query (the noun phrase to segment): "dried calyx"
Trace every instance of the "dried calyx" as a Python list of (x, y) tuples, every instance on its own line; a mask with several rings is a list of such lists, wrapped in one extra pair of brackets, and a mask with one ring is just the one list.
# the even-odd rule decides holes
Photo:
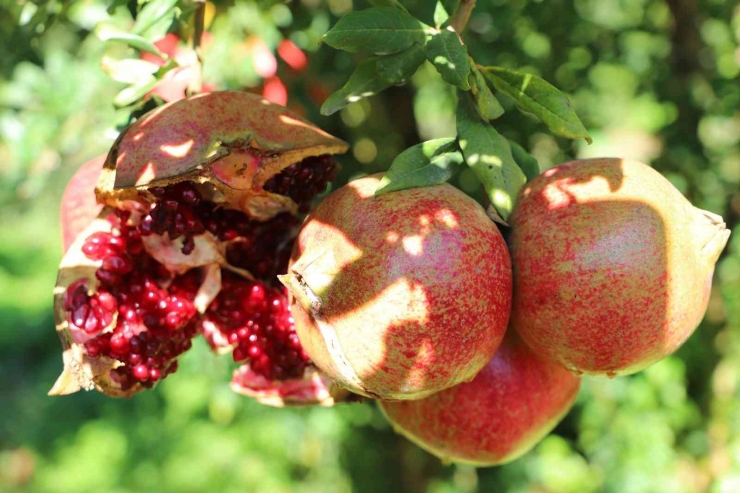
[[(62, 260), (55, 292), (55, 315), (64, 350), (65, 370), (50, 393), (59, 395), (93, 387), (109, 395), (129, 396), (156, 383), (177, 369), (179, 356), (192, 346), (192, 339), (201, 333), (218, 353), (229, 352), (243, 366), (234, 372), (233, 389), (274, 405), (289, 403), (331, 403), (338, 394), (329, 380), (318, 374), (298, 342), (285, 290), (274, 276), (285, 271), (301, 215), (334, 177), (339, 167), (331, 155), (346, 151), (346, 144), (280, 107), (247, 93), (218, 91), (157, 108), (124, 131), (111, 150), (99, 173), (95, 195), (104, 208), (82, 231), (79, 220), (63, 225), (66, 253)], [(84, 202), (86, 210), (102, 207), (77, 197), (92, 193), (91, 188), (77, 187), (66, 191), (61, 218), (70, 217), (69, 208)]]

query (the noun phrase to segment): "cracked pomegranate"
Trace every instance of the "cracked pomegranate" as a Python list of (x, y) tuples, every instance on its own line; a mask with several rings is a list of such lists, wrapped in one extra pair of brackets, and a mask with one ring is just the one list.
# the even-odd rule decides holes
[[(97, 202), (105, 206), (95, 220), (87, 208), (99, 212), (101, 206), (91, 201), (92, 187), (67, 188), (62, 216), (77, 218), (62, 226), (67, 251), (61, 263), (55, 296), (56, 325), (64, 347), (65, 370), (50, 393), (61, 394), (94, 387), (110, 395), (127, 396), (151, 386), (177, 369), (179, 356), (191, 347), (192, 339), (201, 332), (217, 352), (232, 352), (234, 360), (244, 365), (235, 372), (232, 388), (270, 404), (332, 402), (331, 382), (313, 368), (296, 335), (286, 292), (274, 276), (285, 271), (300, 222), (296, 215), (308, 209), (315, 196), (324, 191), (339, 167), (330, 154), (345, 151), (346, 145), (285, 110), (246, 93), (224, 92), (202, 95), (158, 108), (129, 127), (114, 145), (102, 169), (97, 160)], [(92, 183), (93, 165), (85, 165), (71, 183)], [(83, 204), (86, 210), (70, 215), (73, 204)], [(90, 223), (83, 231), (80, 223), (85, 216)]]
[(528, 451), (547, 435), (568, 412), (577, 396), (581, 380), (554, 362), (537, 356), (510, 329), (494, 357), (471, 381), (440, 392), (421, 400), (397, 402), (378, 401), (381, 409), (397, 431), (427, 451), (447, 462), (451, 461), (482, 466), (490, 466), (511, 462)]
[(547, 171), (526, 185), (519, 197), (511, 218), (511, 249), (515, 276), (512, 321), (522, 337), (537, 354), (557, 361), (573, 372), (613, 376), (636, 372), (672, 353), (691, 335), (702, 319), (708, 303), (714, 266), (730, 235), (721, 217), (693, 207), (673, 185), (655, 170), (638, 162), (616, 159), (594, 159), (566, 163)]
[(512, 284), (510, 258), (502, 236), (477, 202), (450, 185), (404, 190), (373, 197), (381, 176), (377, 175), (355, 180), (326, 197), (308, 216), (299, 233), (287, 275), (278, 277), (287, 285), (293, 298), (292, 307), (298, 335), (311, 360), (330, 377), (346, 388), (361, 395), (390, 399), (417, 399), (471, 379), (491, 358), (501, 341), (509, 319)]

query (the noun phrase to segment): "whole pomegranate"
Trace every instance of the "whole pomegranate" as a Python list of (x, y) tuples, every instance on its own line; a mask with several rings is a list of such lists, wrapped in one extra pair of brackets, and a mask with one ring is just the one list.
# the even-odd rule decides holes
[(388, 399), (417, 399), (471, 379), (490, 359), (501, 341), (509, 319), (511, 298), (511, 271), (509, 254), (501, 234), (475, 201), (450, 185), (409, 189), (373, 197), (381, 176), (375, 175), (356, 180), (330, 194), (309, 214), (298, 236), (287, 275), (279, 277), (292, 293), (292, 311), (300, 341), (313, 362), (337, 383), (358, 394)]
[(528, 451), (549, 433), (568, 412), (577, 396), (581, 380), (554, 362), (537, 356), (522, 342), (513, 330), (509, 330), (496, 354), (471, 382), (461, 384), (420, 400), (396, 402), (378, 401), (383, 412), (397, 431), (422, 448), (446, 462), (457, 462), (485, 466), (497, 465), (512, 461)]
[(55, 293), (55, 315), (64, 350), (65, 370), (50, 393), (59, 395), (93, 387), (109, 395), (127, 396), (151, 386), (177, 369), (179, 356), (191, 347), (193, 337), (202, 333), (216, 352), (231, 352), (235, 361), (245, 364), (235, 371), (232, 388), (269, 404), (331, 402), (335, 396), (330, 381), (312, 366), (295, 333), (286, 291), (274, 276), (285, 271), (301, 214), (334, 176), (339, 166), (330, 154), (346, 151), (346, 144), (282, 108), (249, 93), (215, 92), (179, 101), (151, 111), (123, 132), (104, 161), (94, 160), (81, 168), (65, 191), (62, 207), (62, 226), (66, 253), (61, 262)]
[(594, 159), (570, 162), (549, 170), (528, 183), (520, 194), (511, 218), (511, 248), (514, 272), (513, 324), (526, 342), (539, 355), (554, 359), (573, 372), (612, 376), (637, 372), (673, 352), (690, 336), (701, 320), (707, 306), (715, 262), (731, 234), (720, 217), (692, 206), (667, 179), (648, 166), (637, 162), (617, 159)]

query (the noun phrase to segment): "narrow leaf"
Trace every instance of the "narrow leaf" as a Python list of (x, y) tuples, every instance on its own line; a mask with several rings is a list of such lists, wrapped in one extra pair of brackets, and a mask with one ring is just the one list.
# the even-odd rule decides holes
[(540, 169), (538, 161), (520, 145), (517, 142), (510, 140), (512, 156), (525, 175), (528, 181), (540, 174)]
[(532, 113), (542, 120), (555, 135), (573, 139), (584, 138), (590, 144), (592, 140), (586, 129), (576, 114), (567, 96), (545, 80), (536, 76), (499, 67), (482, 67), (482, 72), (493, 84), (496, 89), (509, 95), (515, 100), (521, 110)]
[(376, 7), (392, 7), (407, 12), (409, 11), (397, 0), (368, 0), (368, 3)]
[(164, 59), (168, 58), (166, 54), (161, 53), (152, 42), (140, 36), (123, 31), (111, 24), (105, 23), (99, 23), (95, 29), (96, 34), (99, 39), (103, 41), (118, 41), (123, 42), (136, 49), (154, 54)]
[(173, 16), (175, 7), (178, 0), (149, 0), (139, 12), (136, 18), (136, 21), (131, 31), (132, 33), (137, 35), (146, 36), (148, 30), (164, 17), (169, 15)]
[(410, 147), (397, 156), (380, 182), (375, 192), (376, 196), (386, 193), (411, 188), (424, 187), (436, 185), (447, 182), (461, 166), (464, 160), (455, 143), (455, 139), (449, 138), (442, 138), (429, 141)]
[(143, 81), (125, 88), (116, 95), (113, 101), (114, 105), (121, 107), (127, 106), (134, 103), (146, 95), (150, 91), (152, 90), (157, 83), (156, 77), (152, 76), (147, 81)]
[(414, 44), (409, 48), (398, 53), (381, 57), (378, 59), (377, 68), (379, 75), (386, 80), (394, 84), (409, 80), (426, 59), (425, 52), (425, 46), (422, 44)]
[(430, 28), (414, 17), (403, 11), (388, 7), (376, 7), (368, 9), (351, 12), (340, 19), (331, 30), (322, 37), (323, 41), (334, 48), (352, 52), (369, 52), (379, 54), (389, 54), (398, 52), (408, 48), (415, 43), (423, 43), (427, 32)]
[(471, 65), (471, 73), (469, 77), (472, 92), (478, 109), (481, 116), (486, 120), (493, 120), (498, 118), (503, 115), (504, 109), (501, 105), (488, 86), (482, 73), (473, 65)]
[(427, 44), (427, 58), (435, 67), (445, 81), (464, 90), (470, 90), (468, 78), (470, 71), (470, 66), (466, 47), (464, 46), (455, 32), (451, 30), (443, 30), (429, 40)]
[(101, 63), (103, 69), (114, 81), (130, 84), (134, 84), (141, 81), (148, 81), (160, 68), (158, 65), (141, 59), (132, 59), (116, 60), (104, 57)]
[(382, 77), (378, 71), (378, 57), (371, 57), (361, 62), (357, 67), (345, 85), (328, 97), (321, 107), (321, 114), (326, 115), (330, 115), (343, 108), (349, 104), (363, 98), (371, 96), (391, 86), (393, 84)]
[(451, 14), (456, 12), (459, 8), (460, 0), (440, 0), (443, 5), (446, 11), (447, 12)]
[(513, 209), (516, 198), (520, 190), (526, 182), (526, 177), (516, 163), (512, 155), (511, 148), (507, 139), (502, 136), (489, 124), (479, 117), (471, 97), (465, 93), (458, 90), (458, 100), (457, 123), (458, 139), (466, 162), (471, 169), (484, 186), (489, 199), (502, 218), (506, 220)]
[(436, 27), (439, 28), (445, 24), (449, 19), (449, 14), (445, 7), (444, 3), (440, 0), (438, 0), (435, 7), (434, 16), (434, 22)]

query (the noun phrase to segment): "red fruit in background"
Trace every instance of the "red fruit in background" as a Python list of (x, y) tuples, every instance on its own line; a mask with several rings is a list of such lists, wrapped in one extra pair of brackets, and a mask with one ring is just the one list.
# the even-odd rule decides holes
[(279, 44), (277, 48), (277, 52), (280, 58), (293, 70), (299, 72), (305, 70), (308, 64), (308, 60), (304, 52), (293, 42), (287, 39), (283, 39)]
[(494, 357), (471, 381), (440, 392), (421, 400), (397, 402), (378, 401), (381, 409), (397, 431), (422, 448), (446, 462), (457, 462), (483, 466), (491, 466), (509, 462), (523, 455), (548, 434), (567, 413), (575, 401), (581, 381), (556, 363), (537, 356), (510, 330)]
[(63, 250), (65, 253), (75, 239), (99, 214), (103, 206), (96, 202), (94, 191), (96, 185), (106, 157), (102, 155), (95, 158), (82, 165), (69, 181), (64, 191), (61, 203), (60, 220), (62, 231)]
[(511, 298), (511, 272), (509, 255), (501, 234), (476, 201), (449, 185), (404, 190), (373, 197), (381, 176), (375, 175), (356, 180), (330, 194), (309, 214), (298, 236), (287, 275), (279, 277), (293, 295), (292, 311), (301, 343), (314, 363), (330, 377), (349, 390), (366, 396), (393, 399), (419, 398), (471, 379), (489, 361), (502, 339), (509, 318)]
[(617, 159), (593, 159), (567, 163), (547, 171), (526, 185), (517, 201), (510, 223), (512, 228), (511, 247), (515, 281), (512, 324), (536, 353), (555, 360), (574, 372), (612, 376), (636, 372), (672, 353), (690, 336), (703, 317), (709, 297), (714, 265), (730, 234), (720, 217), (694, 207), (658, 172), (641, 163)]
[(287, 104), (288, 98), (288, 91), (285, 85), (279, 77), (275, 76), (264, 80), (262, 95), (264, 98), (276, 104), (284, 106)]
[[(250, 94), (235, 91), (204, 94), (161, 107), (147, 114), (123, 132), (111, 150), (99, 175), (96, 197), (105, 206), (81, 233), (78, 220), (67, 224), (68, 212), (62, 212), (64, 236), (79, 232), (61, 262), (55, 293), (55, 315), (64, 350), (65, 371), (50, 393), (59, 394), (95, 388), (110, 395), (127, 396), (151, 386), (177, 369), (179, 356), (190, 348), (192, 338), (201, 332), (217, 352), (233, 352), (234, 359), (248, 367), (235, 372), (232, 388), (273, 404), (318, 402), (327, 403), (335, 397), (327, 379), (313, 369), (295, 334), (286, 293), (274, 276), (286, 270), (292, 242), (300, 222), (297, 216), (334, 176), (338, 166), (330, 154), (346, 151), (346, 145), (283, 108)], [(86, 187), (64, 197), (87, 208), (80, 217), (89, 217), (101, 207), (92, 200), (94, 167), (86, 164), (71, 181)]]

